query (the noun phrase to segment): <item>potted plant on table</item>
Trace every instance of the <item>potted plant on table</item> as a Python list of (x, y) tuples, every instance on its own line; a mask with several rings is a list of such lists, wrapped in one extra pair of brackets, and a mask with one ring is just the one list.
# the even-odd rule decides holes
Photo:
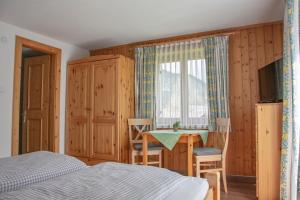
[(176, 132), (177, 132), (180, 127), (180, 121), (176, 121), (173, 125), (173, 131)]

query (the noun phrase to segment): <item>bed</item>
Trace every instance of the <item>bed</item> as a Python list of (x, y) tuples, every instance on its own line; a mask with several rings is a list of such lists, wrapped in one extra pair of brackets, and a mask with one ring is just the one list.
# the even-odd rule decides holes
[(0, 199), (22, 199), (26, 200), (45, 199), (90, 199), (125, 200), (129, 199), (136, 200), (153, 200), (158, 199), (171, 200), (187, 199), (185, 200), (217, 199), (218, 187), (218, 182), (219, 174), (207, 174), (207, 179), (201, 179), (193, 177), (189, 177), (183, 176), (175, 172), (165, 169), (154, 167), (107, 162), (90, 167), (86, 167), (76, 171), (50, 179), (46, 181), (33, 184), (23, 188), (13, 191), (0, 193)]
[(87, 168), (87, 165), (81, 161), (73, 157), (51, 152), (43, 151), (39, 151), (41, 152), (36, 152), (25, 154), (18, 156), (9, 157), (5, 158), (0, 158), (0, 193), (7, 192), (20, 189), (29, 185), (47, 180), (56, 177), (77, 171), (84, 168)]

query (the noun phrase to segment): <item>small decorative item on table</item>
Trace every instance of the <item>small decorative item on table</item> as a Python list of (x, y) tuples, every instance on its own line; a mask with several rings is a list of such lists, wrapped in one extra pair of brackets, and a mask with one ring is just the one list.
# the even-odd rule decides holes
[(176, 132), (177, 132), (180, 127), (180, 121), (176, 121), (173, 125), (173, 131)]

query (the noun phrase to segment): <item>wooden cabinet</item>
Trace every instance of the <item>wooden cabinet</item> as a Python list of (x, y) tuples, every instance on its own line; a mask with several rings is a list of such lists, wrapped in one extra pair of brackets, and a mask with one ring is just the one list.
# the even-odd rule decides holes
[(280, 183), (280, 163), (281, 153), (282, 119), (282, 103), (268, 103), (264, 104), (256, 104), (256, 140), (257, 146), (256, 152), (257, 156), (256, 169), (256, 176), (257, 195), (258, 199), (262, 199), (275, 200), (279, 199)]
[(91, 64), (87, 63), (80, 64), (70, 65), (68, 71), (68, 86), (67, 119), (68, 128), (67, 130), (68, 140), (66, 141), (68, 149), (67, 150), (69, 155), (86, 157), (90, 155), (89, 154), (90, 128), (90, 110), (91, 106), (90, 97), (91, 84), (90, 79), (91, 74), (90, 72)]
[(104, 161), (109, 161), (128, 162), (128, 147), (129, 145), (127, 119), (134, 116), (134, 66), (132, 60), (121, 56), (116, 55), (112, 56), (95, 56), (75, 61), (70, 62), (68, 68), (68, 83), (66, 117), (67, 126), (66, 127), (66, 152), (70, 155), (75, 156), (89, 164), (94, 164)]

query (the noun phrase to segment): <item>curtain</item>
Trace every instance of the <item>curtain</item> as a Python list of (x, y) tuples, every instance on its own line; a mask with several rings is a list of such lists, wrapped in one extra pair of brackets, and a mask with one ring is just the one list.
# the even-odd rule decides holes
[(136, 118), (148, 118), (153, 119), (153, 127), (155, 127), (155, 70), (155, 47), (145, 47), (143, 48), (136, 48), (135, 51), (135, 104)]
[(215, 131), (216, 117), (229, 117), (228, 94), (228, 36), (222, 36), (218, 37), (210, 38), (200, 40), (180, 42), (152, 47), (136, 48), (135, 53), (136, 106), (136, 118), (152, 118), (154, 121), (154, 127), (161, 128), (171, 128), (175, 122), (180, 121), (182, 128), (194, 129), (209, 128), (210, 131)]
[(216, 131), (216, 117), (229, 117), (229, 102), (228, 98), (229, 94), (228, 95), (229, 90), (228, 77), (228, 36), (223, 36), (221, 37), (216, 37), (204, 39), (203, 42), (205, 49), (205, 56), (207, 72), (207, 78), (209, 110), (209, 118), (208, 127), (210, 131)]
[(299, 51), (299, 0), (286, 0), (285, 3), (284, 26), (284, 38), (283, 73), (283, 130), (282, 135), (281, 170), (280, 198), (284, 200), (292, 199), (293, 200), (297, 199), (297, 192), (300, 199), (299, 192), (299, 146), (300, 116), (299, 118), (300, 110), (300, 86)]
[(206, 66), (204, 56), (204, 51), (202, 43), (199, 41), (186, 41), (163, 45), (156, 46), (156, 69), (157, 73), (156, 82), (156, 104), (157, 102), (156, 119), (157, 127), (162, 128), (172, 128), (172, 124), (179, 120), (182, 128), (189, 128), (193, 129), (200, 128), (206, 128), (208, 115), (207, 104)]

